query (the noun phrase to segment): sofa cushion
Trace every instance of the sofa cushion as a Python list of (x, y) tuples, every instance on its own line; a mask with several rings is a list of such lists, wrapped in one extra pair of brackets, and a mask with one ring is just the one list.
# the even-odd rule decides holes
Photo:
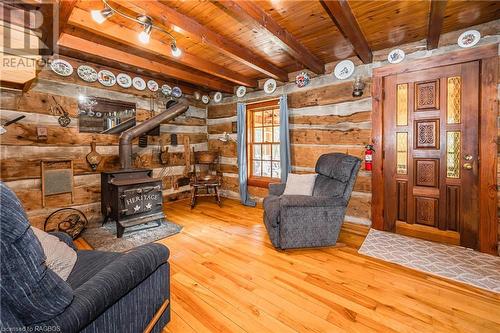
[(88, 250), (81, 250), (77, 252), (77, 258), (76, 263), (72, 271), (67, 280), (73, 289), (77, 288), (87, 281), (97, 273), (109, 264), (124, 254), (120, 253), (114, 252), (108, 252)]
[[(13, 315), (25, 325), (31, 324), (51, 319), (63, 312), (73, 299), (73, 292), (70, 286), (56, 274), (45, 265), (45, 256), (41, 245), (31, 229), (21, 204), (15, 195), (4, 183), (0, 182), (1, 199), (0, 212), (0, 232), (2, 236), (0, 240), (1, 252), (1, 294), (2, 304), (8, 304), (11, 315)], [(2, 322), (4, 316), (2, 311)]]
[(317, 174), (295, 174), (289, 173), (287, 178), (286, 185), (283, 195), (312, 195), (315, 181)]
[(64, 242), (57, 237), (37, 228), (33, 227), (32, 229), (35, 235), (40, 242), (44, 251), (46, 258), (46, 265), (65, 281), (71, 272), (76, 262), (77, 258), (76, 252)]
[(347, 182), (350, 178), (352, 174), (353, 168), (358, 164), (359, 159), (353, 156), (348, 155), (340, 153), (333, 153), (321, 155), (316, 164), (315, 171), (319, 174), (335, 179), (341, 182)]

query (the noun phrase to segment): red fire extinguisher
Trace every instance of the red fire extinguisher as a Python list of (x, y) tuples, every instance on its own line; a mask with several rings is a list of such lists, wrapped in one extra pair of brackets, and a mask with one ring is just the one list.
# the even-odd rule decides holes
[(365, 151), (365, 158), (364, 156), (365, 162), (365, 170), (370, 171), (372, 170), (372, 168), (373, 154), (374, 150), (373, 145), (368, 144), (368, 145), (365, 146), (366, 150)]

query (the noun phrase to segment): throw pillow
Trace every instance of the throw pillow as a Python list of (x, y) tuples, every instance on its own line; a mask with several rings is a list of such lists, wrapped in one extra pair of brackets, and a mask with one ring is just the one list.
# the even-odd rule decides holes
[(315, 182), (317, 174), (288, 174), (285, 190), (283, 195), (305, 195), (310, 196), (312, 195)]
[(71, 272), (77, 260), (77, 255), (75, 251), (65, 243), (61, 241), (55, 236), (51, 235), (46, 232), (34, 227), (32, 227), (34, 233), (40, 242), (46, 256), (46, 265), (64, 280), (66, 280)]

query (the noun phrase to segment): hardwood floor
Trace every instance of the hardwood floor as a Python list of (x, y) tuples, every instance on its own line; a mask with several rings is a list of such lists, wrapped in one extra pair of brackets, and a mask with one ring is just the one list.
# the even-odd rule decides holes
[(500, 296), (498, 295), (359, 255), (356, 248), (362, 240), (363, 228), (349, 228), (352, 232), (342, 231), (341, 238), (350, 246), (333, 249), (328, 248), (287, 251), (277, 251), (271, 245), (262, 222), (262, 209), (245, 207), (232, 200), (225, 199), (221, 209), (211, 201), (203, 200), (191, 211), (187, 200), (165, 205), (165, 211), (169, 219), (184, 226), (182, 233), (160, 241), (170, 247), (172, 319), (163, 332), (406, 332), (500, 332)]

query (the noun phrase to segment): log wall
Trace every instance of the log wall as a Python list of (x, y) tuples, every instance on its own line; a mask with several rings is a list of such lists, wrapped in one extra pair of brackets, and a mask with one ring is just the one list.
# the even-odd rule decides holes
[[(340, 82), (322, 87), (292, 92), (288, 95), (290, 118), (290, 131), (292, 172), (314, 172), (315, 163), (321, 154), (332, 152), (341, 152), (361, 157), (364, 150), (364, 146), (370, 142), (371, 130), (371, 111), (370, 82), (368, 78), (365, 93), (361, 98), (352, 98), (352, 82)], [(208, 110), (207, 126), (209, 135), (209, 149), (219, 149), (223, 157), (222, 169), (224, 173), (224, 194), (231, 197), (237, 197), (239, 191), (235, 142), (224, 143), (218, 139), (222, 133), (231, 131), (231, 123), (236, 120), (236, 103), (232, 102), (227, 104), (209, 105)], [(371, 180), (369, 172), (361, 171), (359, 175), (348, 211), (346, 220), (364, 224), (370, 224)], [(267, 189), (256, 187), (249, 187), (249, 194), (259, 200), (267, 195)]]
[[(71, 77), (63, 78), (50, 71), (45, 70), (41, 72), (38, 79), (27, 92), (2, 90), (0, 101), (1, 110), (0, 117), (3, 122), (24, 114), (26, 118), (7, 128), (7, 132), (0, 137), (1, 143), (0, 179), (18, 195), (26, 210), (31, 223), (42, 228), (44, 220), (51, 212), (59, 208), (71, 206), (83, 210), (89, 219), (100, 219), (100, 171), (119, 169), (118, 146), (119, 135), (107, 135), (91, 133), (78, 133), (77, 107), (79, 95), (96, 96), (137, 103), (137, 121), (142, 121), (150, 117), (150, 91), (138, 91), (133, 88), (123, 89), (116, 85), (108, 88), (96, 83), (86, 83), (76, 76), (76, 69), (81, 62), (71, 59), (67, 59), (73, 64), (75, 71)], [(149, 137), (148, 148), (139, 148), (136, 140), (133, 147), (133, 159), (136, 167), (153, 168), (155, 176), (163, 177), (165, 200), (174, 200), (189, 196), (189, 186), (174, 189), (175, 180), (184, 174), (184, 138), (190, 137), (190, 149), (207, 150), (206, 106), (196, 101), (188, 100), (190, 107), (186, 113), (167, 123), (161, 125), (161, 140), (168, 146), (169, 165), (163, 166), (159, 160), (159, 145), (160, 137)], [(46, 208), (42, 207), (41, 196), (40, 159), (71, 158), (74, 162), (74, 204), (71, 203), (69, 194), (56, 195), (48, 198)], [(57, 117), (51, 114), (52, 97), (70, 114), (71, 124), (65, 128), (58, 125)], [(97, 170), (93, 172), (86, 160), (86, 155), (91, 151), (90, 143), (94, 138), (97, 143), (97, 151), (103, 158)], [(37, 140), (37, 127), (45, 127), (48, 131), (48, 139), (42, 142)], [(170, 144), (170, 133), (178, 133), (178, 145), (174, 146)], [(122, 71), (110, 69), (115, 75)], [(96, 69), (102, 66), (91, 65)], [(146, 81), (150, 78), (141, 75)], [(165, 83), (157, 80), (160, 84)]]

